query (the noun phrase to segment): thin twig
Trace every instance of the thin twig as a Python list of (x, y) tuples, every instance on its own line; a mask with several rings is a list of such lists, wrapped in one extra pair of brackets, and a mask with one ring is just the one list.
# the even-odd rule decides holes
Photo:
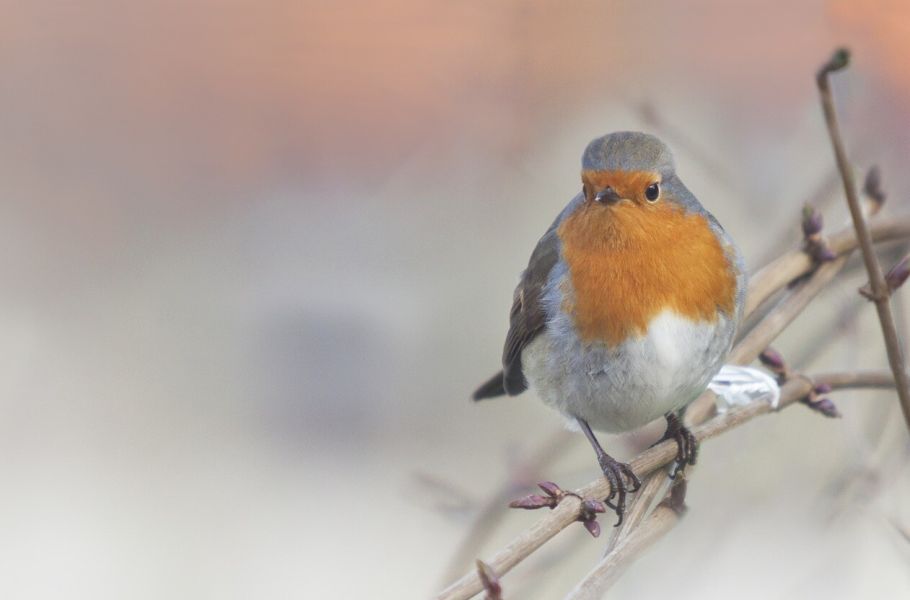
[(824, 373), (816, 375), (813, 379), (817, 384), (824, 383), (830, 386), (832, 391), (847, 389), (893, 389), (895, 386), (895, 381), (892, 374), (885, 371), (858, 371), (854, 372)]
[[(745, 314), (749, 315), (760, 305), (790, 282), (812, 270), (815, 265), (811, 257), (799, 249), (784, 254), (761, 269), (750, 278), (750, 284), (746, 299)], [(910, 218), (873, 219), (870, 223), (870, 233), (875, 243), (910, 237)], [(851, 251), (858, 247), (857, 232), (851, 226), (828, 237), (829, 247), (838, 255)]]
[(873, 247), (872, 239), (860, 204), (854, 179), (846, 154), (839, 127), (830, 86), (830, 74), (846, 67), (849, 61), (849, 52), (843, 48), (836, 51), (832, 57), (818, 72), (817, 81), (826, 123), (838, 167), (840, 171), (848, 204), (853, 222), (861, 248), (872, 291), (872, 298), (876, 307), (887, 351), (890, 366), (895, 378), (897, 391), (907, 426), (910, 431), (910, 386), (890, 305), (890, 293)]

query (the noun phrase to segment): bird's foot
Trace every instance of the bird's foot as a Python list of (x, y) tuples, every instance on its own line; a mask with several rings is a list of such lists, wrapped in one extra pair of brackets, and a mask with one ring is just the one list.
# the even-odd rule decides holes
[(619, 462), (605, 453), (598, 455), (598, 460), (604, 475), (610, 484), (610, 494), (603, 502), (615, 512), (618, 519), (614, 527), (618, 527), (622, 523), (626, 505), (626, 495), (637, 491), (641, 486), (641, 482), (628, 464)]
[(674, 479), (679, 472), (685, 469), (686, 465), (695, 465), (697, 460), (698, 450), (698, 444), (697, 440), (690, 430), (684, 426), (678, 417), (675, 414), (671, 413), (666, 416), (667, 422), (667, 430), (661, 439), (658, 443), (667, 440), (674, 440), (677, 445), (677, 454), (675, 462), (670, 474), (671, 479)]

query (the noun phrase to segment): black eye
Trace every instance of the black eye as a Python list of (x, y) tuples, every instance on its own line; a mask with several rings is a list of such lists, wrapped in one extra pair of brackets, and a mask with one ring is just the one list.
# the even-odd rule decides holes
[(647, 187), (645, 193), (646, 199), (653, 202), (657, 200), (660, 194), (659, 183), (653, 183)]

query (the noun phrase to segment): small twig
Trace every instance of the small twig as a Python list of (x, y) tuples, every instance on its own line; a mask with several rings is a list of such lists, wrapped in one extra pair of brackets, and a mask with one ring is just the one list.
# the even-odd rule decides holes
[[(826, 123), (837, 163), (842, 179), (848, 204), (863, 256), (887, 351), (890, 366), (895, 377), (897, 392), (908, 428), (910, 431), (910, 386), (889, 301), (888, 287), (873, 247), (872, 239), (860, 204), (852, 171), (847, 158), (838, 123), (830, 86), (830, 74), (846, 67), (849, 62), (849, 52), (842, 47), (836, 51), (832, 57), (818, 72), (817, 81)], [(877, 188), (880, 195), (880, 186), (877, 181), (868, 187)]]
[[(761, 269), (751, 276), (744, 312), (748, 316), (760, 305), (791, 281), (811, 271), (815, 266), (814, 260), (801, 250), (795, 250), (784, 254)], [(875, 243), (910, 237), (910, 218), (877, 219), (870, 223), (870, 232)], [(857, 232), (850, 227), (829, 236), (828, 241), (830, 248), (838, 255), (846, 254), (858, 247)]]
[(816, 375), (815, 379), (830, 386), (832, 391), (837, 391), (845, 389), (893, 389), (896, 385), (892, 374), (884, 371), (855, 371), (857, 372), (825, 373)]

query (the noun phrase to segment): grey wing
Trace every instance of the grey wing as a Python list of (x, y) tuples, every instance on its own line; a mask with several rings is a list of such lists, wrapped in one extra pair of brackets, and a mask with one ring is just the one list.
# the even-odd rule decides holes
[(556, 230), (558, 218), (536, 246), (514, 294), (510, 317), (510, 327), (507, 334), (503, 354), (503, 380), (505, 391), (510, 395), (516, 395), (528, 388), (522, 369), (521, 357), (523, 349), (538, 335), (545, 330), (547, 323), (547, 316), (543, 301), (543, 296), (550, 273), (559, 258), (559, 240)]

